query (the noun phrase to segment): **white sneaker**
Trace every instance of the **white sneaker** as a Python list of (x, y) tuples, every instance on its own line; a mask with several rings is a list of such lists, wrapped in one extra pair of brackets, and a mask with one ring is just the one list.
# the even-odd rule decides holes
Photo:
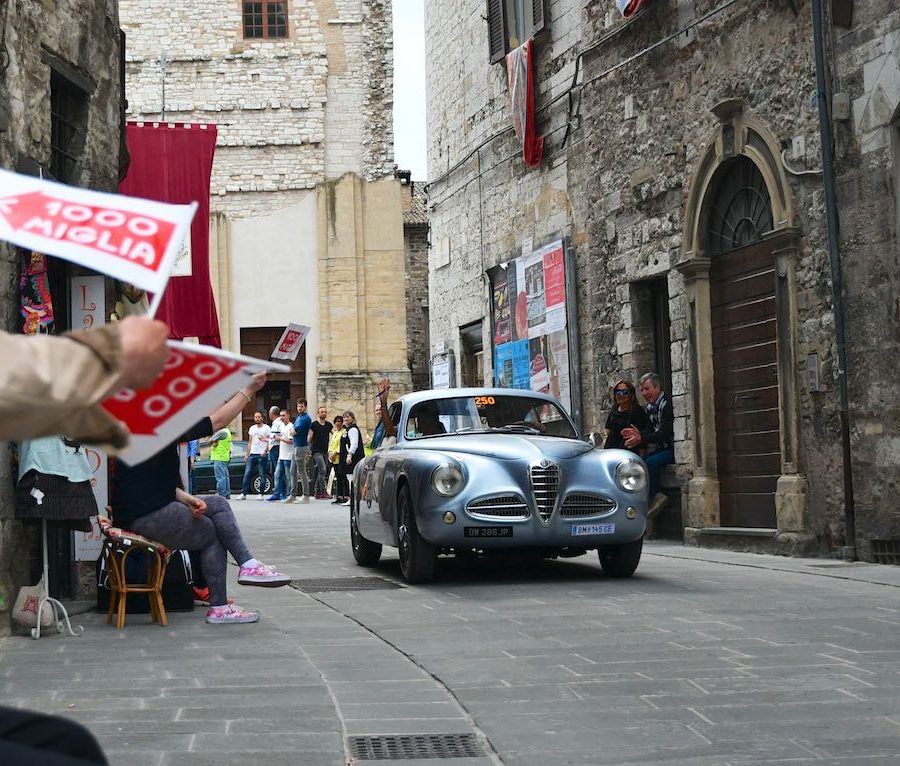
[(262, 494), (258, 494), (257, 496), (257, 500), (264, 500), (264, 495)]
[(296, 502), (296, 497), (294, 496), (289, 496), (285, 498), (280, 502), (287, 503), (292, 503)]
[(304, 496), (300, 497), (299, 502), (308, 504), (310, 501), (310, 496)]
[(351, 504), (351, 502), (349, 498), (344, 502), (339, 504), (342, 506), (350, 506)]
[(241, 494), (236, 497), (237, 500), (245, 500), (247, 499), (246, 494)]

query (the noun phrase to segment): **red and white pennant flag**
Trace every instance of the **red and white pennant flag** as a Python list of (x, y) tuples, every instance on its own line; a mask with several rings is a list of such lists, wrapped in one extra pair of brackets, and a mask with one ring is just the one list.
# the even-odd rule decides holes
[(289, 322), (271, 355), (272, 359), (283, 359), (295, 361), (301, 347), (310, 331), (311, 327)]
[(0, 238), (26, 248), (65, 259), (154, 293), (162, 293), (183, 240), (188, 232), (197, 205), (174, 205), (88, 190), (0, 170)]
[(285, 372), (291, 369), (286, 365), (239, 355), (206, 346), (169, 341), (170, 354), (163, 371), (151, 387), (144, 390), (123, 389), (102, 402), (101, 406), (115, 418), (125, 424), (131, 434), (130, 444), (117, 455), (128, 464), (138, 464), (149, 458), (171, 443), (233, 395), (246, 384), (252, 375), (263, 370)]

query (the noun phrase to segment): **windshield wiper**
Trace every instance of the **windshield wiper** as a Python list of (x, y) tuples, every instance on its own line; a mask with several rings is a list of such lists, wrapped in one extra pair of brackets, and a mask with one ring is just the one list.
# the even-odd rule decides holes
[(490, 431), (495, 432), (531, 433), (535, 434), (539, 434), (543, 433), (538, 428), (523, 424), (509, 424), (504, 426), (496, 427), (489, 429)]

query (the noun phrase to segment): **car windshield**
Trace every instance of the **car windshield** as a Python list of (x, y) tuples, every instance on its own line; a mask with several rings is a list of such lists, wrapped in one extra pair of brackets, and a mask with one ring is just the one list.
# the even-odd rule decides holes
[(527, 396), (489, 394), (451, 398), (441, 398), (415, 404), (410, 411), (406, 426), (406, 438), (411, 439), (448, 434), (457, 434), (479, 432), (494, 432), (536, 434), (569, 438), (577, 438), (577, 434), (568, 418), (554, 402)]

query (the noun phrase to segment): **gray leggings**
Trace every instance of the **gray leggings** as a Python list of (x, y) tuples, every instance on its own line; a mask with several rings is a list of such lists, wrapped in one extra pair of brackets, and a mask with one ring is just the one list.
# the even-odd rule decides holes
[(229, 503), (222, 496), (213, 495), (204, 497), (207, 506), (205, 514), (195, 519), (187, 505), (174, 501), (152, 513), (137, 519), (130, 527), (134, 531), (160, 542), (174, 549), (200, 550), (203, 572), (209, 586), (211, 607), (227, 604), (226, 582), (227, 560), (226, 552), (230, 552), (239, 565), (252, 558), (251, 554), (244, 541)]

